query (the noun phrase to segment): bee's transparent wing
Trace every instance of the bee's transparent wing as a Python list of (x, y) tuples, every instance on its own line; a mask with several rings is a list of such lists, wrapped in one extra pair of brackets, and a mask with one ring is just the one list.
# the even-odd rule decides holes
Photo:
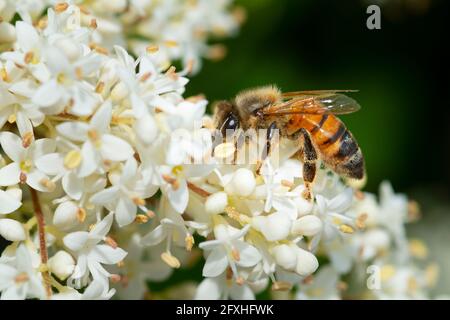
[[(343, 91), (331, 90), (321, 90), (317, 91), (306, 91), (292, 92), (283, 94), (283, 97), (288, 100), (279, 104), (270, 106), (264, 109), (263, 113), (267, 115), (305, 114), (316, 114), (331, 113), (340, 115), (341, 114), (346, 114), (358, 111), (361, 107), (355, 100), (341, 93)], [(344, 92), (348, 92), (351, 90), (347, 90)]]

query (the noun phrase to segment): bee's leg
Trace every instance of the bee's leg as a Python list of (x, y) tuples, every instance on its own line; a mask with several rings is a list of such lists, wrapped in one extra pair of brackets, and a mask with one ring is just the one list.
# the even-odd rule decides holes
[(302, 139), (301, 156), (303, 164), (303, 175), (305, 190), (303, 195), (305, 199), (310, 200), (312, 199), (312, 194), (311, 190), (312, 188), (312, 184), (316, 175), (316, 171), (317, 153), (315, 148), (311, 140), (310, 135), (306, 129), (302, 128), (301, 131)]
[(270, 155), (272, 144), (272, 140), (275, 134), (276, 130), (278, 130), (274, 121), (267, 129), (265, 146), (264, 147), (263, 152), (262, 150), (261, 160), (258, 161), (256, 169), (256, 172), (259, 176), (262, 165), (266, 158)]

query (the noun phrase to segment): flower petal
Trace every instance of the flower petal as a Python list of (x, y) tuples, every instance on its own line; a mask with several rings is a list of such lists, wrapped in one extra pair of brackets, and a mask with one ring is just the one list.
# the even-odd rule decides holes
[(133, 222), (136, 216), (136, 212), (137, 208), (136, 204), (134, 204), (132, 200), (126, 197), (121, 197), (118, 201), (115, 211), (115, 214), (116, 220), (119, 226), (122, 227), (129, 224)]
[(89, 255), (89, 259), (93, 259), (103, 264), (115, 264), (123, 260), (127, 254), (127, 252), (120, 248), (112, 248), (111, 246), (104, 244), (100, 244), (96, 246), (95, 246)]
[(19, 201), (14, 197), (6, 192), (2, 190), (0, 190), (0, 214), (5, 214), (10, 213), (14, 211), (19, 208), (19, 207), (23, 204)]
[(86, 243), (89, 237), (89, 233), (84, 231), (78, 231), (76, 232), (70, 233), (66, 235), (63, 239), (64, 245), (71, 250), (76, 251), (77, 251), (81, 250)]
[(204, 277), (214, 277), (218, 276), (224, 272), (228, 265), (228, 261), (227, 256), (225, 251), (222, 247), (218, 247), (212, 251), (208, 256), (205, 263), (202, 273)]
[(102, 137), (102, 141), (100, 151), (104, 159), (115, 161), (123, 161), (133, 156), (134, 152), (132, 147), (124, 140), (115, 136), (108, 134), (104, 134)]
[(13, 185), (19, 183), (20, 179), (20, 172), (21, 174), (20, 168), (18, 163), (14, 162), (0, 169), (0, 185), (4, 186), (8, 186)]
[(3, 150), (9, 158), (15, 162), (20, 162), (24, 158), (26, 154), (26, 150), (22, 145), (22, 141), (19, 136), (16, 135), (10, 132), (2, 132), (0, 135), (0, 142)]

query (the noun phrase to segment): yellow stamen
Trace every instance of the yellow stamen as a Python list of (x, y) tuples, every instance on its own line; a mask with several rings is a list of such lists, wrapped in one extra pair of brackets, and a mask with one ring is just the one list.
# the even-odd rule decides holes
[(87, 134), (90, 139), (94, 141), (97, 141), (99, 137), (98, 133), (96, 132), (98, 131), (91, 129), (93, 130), (88, 130)]
[(366, 225), (365, 223), (368, 217), (368, 214), (366, 213), (361, 213), (357, 218), (355, 223), (357, 228), (360, 229), (364, 229)]
[(172, 47), (173, 48), (178, 46), (178, 42), (173, 40), (167, 40), (163, 43), (168, 47)]
[(177, 190), (179, 188), (179, 184), (178, 180), (168, 175), (164, 174), (163, 173), (162, 177), (164, 180), (166, 182), (170, 184), (174, 190)]
[(121, 276), (117, 274), (111, 274), (110, 277), (111, 282), (114, 283), (119, 283), (121, 280)]
[(17, 284), (25, 282), (29, 280), (28, 274), (24, 272), (19, 274), (14, 278), (15, 283), (17, 283)]
[(227, 52), (227, 48), (223, 45), (219, 44), (215, 44), (217, 45), (210, 46), (207, 53), (207, 57), (212, 60), (215, 61), (219, 61), (223, 59), (226, 56)]
[(7, 121), (11, 124), (15, 123), (17, 119), (17, 118), (15, 113), (11, 113), (13, 114), (10, 114)]
[(160, 48), (156, 45), (149, 45), (146, 49), (147, 52), (150, 53), (156, 53), (159, 49)]
[(411, 221), (415, 221), (419, 219), (420, 219), (421, 213), (419, 204), (415, 201), (414, 200), (410, 200), (408, 203), (408, 216)]
[(24, 57), (24, 61), (27, 65), (28, 64), (32, 61), (34, 57), (34, 53), (31, 51), (30, 51), (26, 53)]
[(22, 145), (24, 148), (28, 148), (31, 144), (33, 140), (34, 136), (33, 132), (31, 131), (25, 133), (22, 139)]
[(161, 258), (165, 263), (171, 267), (176, 269), (180, 267), (181, 265), (180, 261), (169, 252), (165, 252), (161, 254)]
[(236, 278), (236, 284), (241, 285), (243, 285), (245, 282), (245, 280), (241, 277), (240, 276)]
[(409, 242), (409, 250), (412, 256), (416, 258), (423, 259), (425, 259), (428, 255), (428, 249), (423, 241), (422, 241), (418, 239), (411, 239)]
[(85, 221), (86, 217), (86, 210), (83, 208), (78, 208), (76, 215), (77, 220), (81, 223)]
[(105, 85), (105, 83), (101, 81), (99, 82), (98, 83), (95, 89), (95, 92), (99, 94), (103, 92)]
[(0, 71), (0, 75), (1, 79), (5, 82), (9, 82), (9, 77), (7, 72), (5, 68), (1, 68)]
[(232, 258), (236, 261), (239, 261), (240, 259), (240, 254), (238, 250), (234, 248), (231, 250), (231, 254)]
[(55, 12), (60, 13), (65, 11), (69, 6), (69, 4), (64, 2), (62, 3), (57, 3), (54, 7)]
[(47, 178), (44, 178), (40, 180), (40, 184), (46, 188), (50, 191), (52, 191), (54, 190), (56, 186), (54, 182)]
[(97, 20), (95, 19), (91, 19), (89, 26), (93, 29), (96, 29), (98, 27), (97, 22)]
[(282, 179), (281, 181), (281, 185), (286, 186), (284, 187), (292, 188), (294, 185), (294, 183), (288, 180)]
[(72, 150), (68, 152), (64, 159), (64, 165), (68, 170), (76, 168), (80, 165), (82, 158), (81, 153), (77, 150)]
[(145, 200), (141, 198), (137, 197), (133, 197), (135, 198), (132, 198), (132, 200), (134, 203), (135, 204), (138, 206), (144, 206), (145, 204)]
[(82, 79), (83, 77), (83, 71), (81, 67), (76, 67), (75, 70), (75, 74), (78, 79)]
[(191, 251), (193, 246), (195, 242), (193, 236), (189, 234), (185, 238), (185, 243), (186, 249), (187, 251)]
[(273, 283), (271, 289), (273, 291), (287, 291), (291, 289), (292, 287), (292, 286), (289, 282), (277, 281)]
[(106, 236), (104, 240), (106, 244), (107, 244), (113, 248), (116, 249), (118, 246), (117, 242), (109, 236)]
[(140, 81), (144, 82), (150, 78), (152, 74), (151, 72), (147, 72), (145, 73), (140, 77)]
[(381, 281), (383, 282), (387, 281), (392, 277), (393, 277), (396, 271), (394, 267), (391, 265), (385, 265), (381, 267), (380, 273)]
[(143, 224), (147, 222), (148, 222), (149, 218), (147, 215), (142, 214), (138, 214), (137, 216), (136, 214), (135, 222), (140, 223), (138, 224)]
[(146, 215), (150, 218), (154, 218), (156, 214), (155, 213), (154, 211), (150, 210), (149, 209), (146, 213)]
[(339, 230), (344, 233), (350, 234), (354, 233), (354, 229), (350, 226), (345, 224), (343, 224), (339, 226)]

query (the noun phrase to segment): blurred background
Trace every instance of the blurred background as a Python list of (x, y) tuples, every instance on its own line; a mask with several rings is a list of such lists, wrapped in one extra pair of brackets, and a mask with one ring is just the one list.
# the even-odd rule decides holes
[[(227, 55), (223, 60), (216, 62), (206, 61), (201, 73), (194, 77), (188, 87), (188, 94), (204, 93), (210, 101), (232, 98), (241, 89), (268, 84), (276, 84), (284, 91), (315, 89), (359, 89), (352, 96), (362, 105), (361, 111), (341, 117), (357, 139), (366, 159), (368, 181), (365, 191), (376, 192), (381, 181), (387, 179), (391, 181), (396, 191), (401, 192), (418, 201), (422, 209), (423, 219), (409, 227), (411, 235), (423, 238), (430, 247), (430, 257), (445, 266), (450, 260), (450, 113), (448, 72), (449, 68), (448, 32), (449, 2), (433, 0), (337, 1), (315, 0), (241, 0), (236, 2), (247, 10), (247, 19), (237, 37), (225, 41)], [(377, 4), (382, 8), (381, 30), (370, 30), (365, 26), (368, 15), (365, 10), (369, 4)], [(450, 274), (443, 269), (441, 279), (437, 292), (450, 292)]]

